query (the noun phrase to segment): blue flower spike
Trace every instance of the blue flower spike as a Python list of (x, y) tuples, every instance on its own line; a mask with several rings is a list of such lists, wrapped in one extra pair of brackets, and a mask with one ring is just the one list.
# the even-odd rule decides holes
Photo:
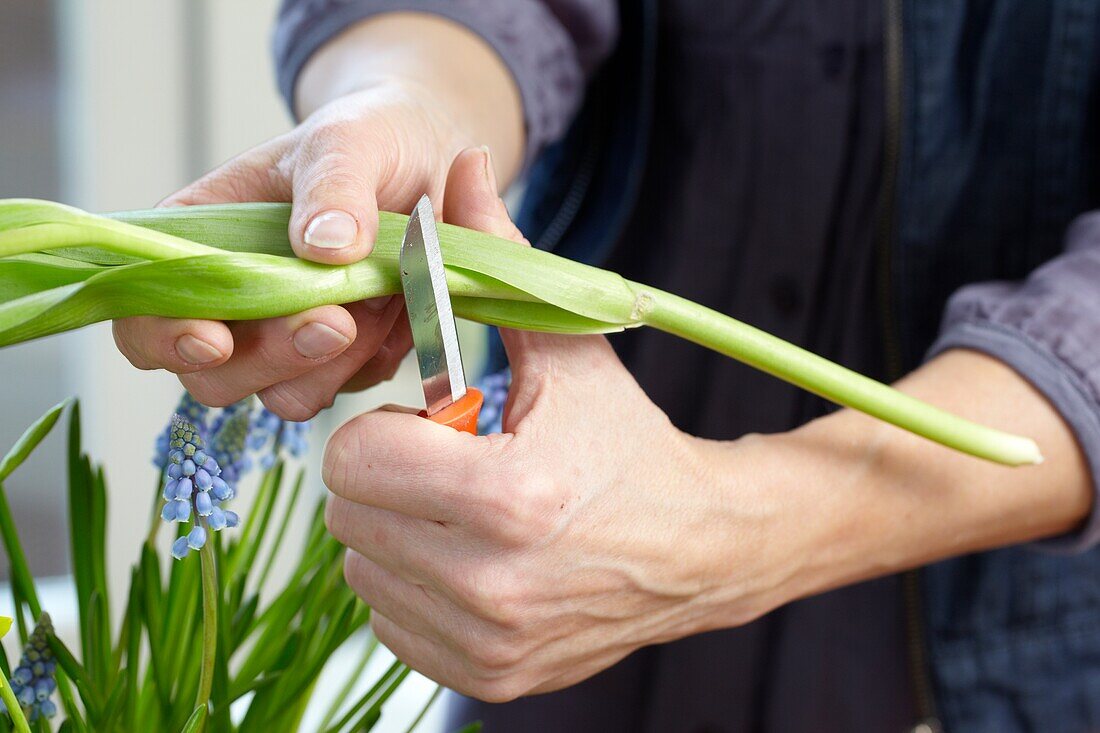
[[(186, 391), (182, 395), (175, 412), (192, 425), (202, 427), (205, 423), (209, 408), (201, 404)], [(158, 469), (163, 467), (163, 457), (169, 450), (171, 423), (162, 433), (158, 435), (155, 445), (155, 450), (153, 462)], [(172, 478), (178, 478), (178, 474)]]
[[(250, 467), (251, 462), (247, 455), (246, 448), (249, 444), (253, 399), (249, 398), (223, 409), (212, 425), (209, 455), (222, 468), (222, 476), (227, 483), (235, 484)], [(199, 465), (205, 466), (203, 462), (196, 460)]]
[(57, 688), (54, 676), (56, 671), (56, 661), (47, 641), (53, 633), (52, 623), (48, 614), (43, 612), (23, 652), (19, 666), (11, 673), (11, 687), (22, 708), (24, 716), (33, 724), (40, 718), (50, 719), (56, 715), (57, 707), (49, 698)]
[(165, 501), (161, 514), (163, 520), (170, 523), (194, 521), (194, 526), (185, 535), (175, 538), (171, 551), (175, 559), (183, 559), (192, 551), (199, 551), (207, 542), (207, 530), (218, 531), (228, 527), (237, 526), (239, 519), (235, 513), (225, 511), (219, 505), (233, 496), (234, 491), (226, 479), (212, 448), (206, 448), (200, 429), (177, 413), (172, 420), (166, 452), (164, 497)]
[(296, 458), (302, 458), (308, 451), (308, 441), (309, 423), (285, 421), (263, 407), (257, 414), (252, 426), (252, 431), (249, 437), (248, 444), (251, 449), (262, 453), (260, 463), (265, 470), (274, 465), (279, 453), (284, 452)]

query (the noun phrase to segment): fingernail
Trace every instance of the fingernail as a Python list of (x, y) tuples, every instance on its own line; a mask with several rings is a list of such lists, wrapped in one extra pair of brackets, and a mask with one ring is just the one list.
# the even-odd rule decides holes
[(372, 298), (364, 300), (363, 305), (366, 310), (374, 314), (379, 314), (384, 311), (392, 300), (394, 296), (384, 296), (382, 297)]
[(355, 243), (358, 229), (356, 219), (346, 212), (337, 210), (330, 210), (317, 215), (312, 219), (306, 229), (304, 236), (305, 243), (312, 246), (328, 249), (338, 249), (350, 246)]
[(492, 160), (491, 152), (487, 145), (482, 145), (480, 149), (484, 152), (484, 168), (487, 181), (494, 195), (498, 195), (498, 191), (497, 182), (493, 165)]
[(184, 361), (191, 365), (201, 365), (211, 363), (223, 357), (222, 352), (212, 345), (189, 334), (184, 334), (177, 339), (175, 343), (176, 352)]
[(333, 353), (347, 346), (350, 342), (349, 338), (326, 325), (314, 322), (301, 327), (294, 333), (293, 342), (298, 353), (307, 358), (320, 358)]

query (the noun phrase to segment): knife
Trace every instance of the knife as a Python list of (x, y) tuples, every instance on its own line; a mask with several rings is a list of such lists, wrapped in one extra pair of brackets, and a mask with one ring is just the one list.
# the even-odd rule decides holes
[(467, 386), (461, 361), (460, 346), (431, 202), (425, 194), (419, 201), (409, 218), (399, 255), (399, 268), (413, 342), (423, 386), (426, 408), (419, 414), (435, 422), (476, 436), (478, 418), (484, 397), (478, 389)]

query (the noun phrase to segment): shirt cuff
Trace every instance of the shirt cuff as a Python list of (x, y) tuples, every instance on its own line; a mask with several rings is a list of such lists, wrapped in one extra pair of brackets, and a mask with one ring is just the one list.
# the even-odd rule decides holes
[[(1042, 344), (1021, 331), (990, 321), (955, 321), (941, 335), (928, 352), (929, 359), (951, 348), (963, 348), (982, 352), (1005, 363), (1026, 379), (1048, 399), (1072, 429), (1085, 455), (1092, 477), (1100, 477), (1100, 413), (1088, 387), (1080, 377)], [(1058, 553), (1075, 553), (1087, 550), (1100, 543), (1100, 496), (1096, 496), (1090, 516), (1082, 527), (1074, 532), (1034, 543), (1037, 548)]]
[(289, 2), (280, 16), (274, 39), (274, 48), (279, 90), (294, 115), (294, 89), (301, 70), (312, 55), (325, 43), (355, 23), (385, 12), (425, 12), (449, 19), (464, 26), (485, 40), (498, 54), (515, 80), (523, 102), (526, 130), (525, 167), (545, 146), (561, 137), (580, 103), (585, 85), (585, 77), (572, 39), (558, 21), (541, 3), (530, 0), (449, 0), (323, 0), (319, 2)]

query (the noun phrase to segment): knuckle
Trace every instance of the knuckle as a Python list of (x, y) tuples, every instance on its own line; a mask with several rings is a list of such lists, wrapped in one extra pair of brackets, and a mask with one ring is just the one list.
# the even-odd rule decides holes
[(343, 572), (345, 581), (348, 586), (357, 592), (364, 584), (366, 572), (366, 568), (363, 556), (355, 552), (347, 552), (345, 555)]
[(131, 344), (136, 340), (126, 320), (116, 321), (112, 324), (112, 333), (116, 346), (121, 354), (136, 368), (142, 370), (150, 370), (158, 368), (138, 350)]
[(527, 598), (526, 589), (513, 574), (499, 564), (495, 564), (469, 568), (453, 581), (461, 602), (478, 618), (489, 623), (497, 628), (513, 632), (522, 628)]
[(553, 531), (563, 502), (563, 491), (553, 478), (540, 472), (512, 472), (492, 487), (487, 498), (492, 513), (497, 519), (492, 528), (499, 539), (510, 545), (526, 545), (539, 539)]
[(312, 418), (323, 409), (332, 405), (333, 401), (331, 397), (326, 399), (314, 394), (307, 394), (287, 383), (280, 383), (261, 390), (257, 395), (266, 408), (283, 419), (295, 422), (303, 422)]
[(500, 673), (515, 669), (521, 664), (525, 656), (525, 650), (505, 636), (494, 636), (487, 638), (483, 637), (478, 639), (476, 644), (465, 652), (470, 663), (478, 673)]
[(463, 690), (464, 694), (487, 703), (505, 703), (510, 702), (520, 697), (527, 692), (528, 688), (517, 675), (509, 675), (509, 676), (471, 681), (466, 690)]
[(356, 468), (360, 463), (359, 457), (362, 453), (361, 448), (363, 444), (362, 432), (358, 420), (353, 420), (337, 430), (329, 439), (325, 449), (322, 461), (322, 479), (326, 486), (336, 495), (349, 498), (359, 478)]
[[(341, 502), (345, 501), (341, 497), (330, 495), (325, 506), (324, 518), (326, 527), (331, 535), (345, 545), (347, 525), (347, 513)], [(348, 554), (345, 560), (345, 576), (350, 581), (348, 575), (349, 569), (354, 559), (353, 554)]]
[(189, 393), (197, 400), (204, 405), (217, 408), (226, 407), (235, 403), (247, 396), (231, 388), (219, 380), (213, 379), (203, 374), (196, 374), (180, 375), (180, 381)]
[(391, 381), (397, 373), (403, 359), (403, 354), (399, 354), (387, 345), (384, 345), (375, 357), (380, 381)]

